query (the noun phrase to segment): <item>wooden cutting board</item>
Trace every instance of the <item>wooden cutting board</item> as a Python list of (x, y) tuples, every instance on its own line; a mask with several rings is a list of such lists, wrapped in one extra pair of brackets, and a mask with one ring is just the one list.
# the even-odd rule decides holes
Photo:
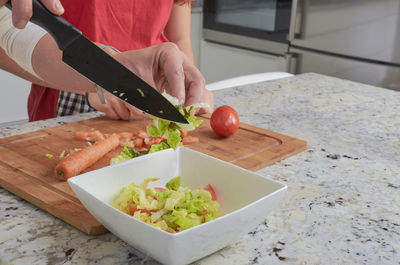
[[(79, 131), (87, 131), (94, 127), (104, 133), (123, 132), (136, 132), (140, 130), (144, 130), (146, 125), (151, 124), (151, 120), (128, 122), (111, 120), (105, 117), (99, 117), (19, 135), (0, 139), (0, 186), (90, 235), (98, 235), (107, 231), (84, 207), (66, 182), (60, 181), (54, 177), (54, 169), (58, 160), (46, 158), (45, 153), (53, 154), (55, 158), (64, 150), (70, 150), (84, 147), (86, 143), (74, 139), (74, 132)], [(238, 131), (232, 136), (225, 138), (216, 135), (211, 129), (209, 123), (209, 116), (201, 116), (204, 120), (201, 126), (189, 134), (200, 138), (200, 142), (187, 147), (226, 161), (247, 169), (254, 171), (307, 149), (306, 142), (301, 140), (257, 127), (242, 123)], [(84, 172), (97, 169), (108, 165), (111, 157), (117, 155), (123, 148), (117, 148)]]

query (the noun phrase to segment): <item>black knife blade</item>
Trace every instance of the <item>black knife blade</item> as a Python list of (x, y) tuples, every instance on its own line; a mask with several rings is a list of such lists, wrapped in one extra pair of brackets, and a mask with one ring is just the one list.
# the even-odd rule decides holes
[[(32, 0), (33, 15), (30, 20), (34, 23), (45, 29), (55, 40), (58, 46), (63, 52), (62, 60), (68, 65), (83, 75), (90, 80), (121, 99), (146, 113), (162, 119), (180, 123), (189, 123), (176, 108), (163, 96), (155, 89), (89, 40), (81, 34), (81, 32), (60, 16), (53, 15), (37, 0)], [(11, 0), (5, 5), (11, 9)]]

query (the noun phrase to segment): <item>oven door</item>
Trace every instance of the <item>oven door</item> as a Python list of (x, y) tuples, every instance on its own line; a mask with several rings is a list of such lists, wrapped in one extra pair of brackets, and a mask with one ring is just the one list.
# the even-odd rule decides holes
[(207, 40), (253, 50), (282, 55), (286, 53), (288, 49), (288, 42), (287, 37), (289, 30), (291, 7), (292, 0), (204, 0), (203, 17), (203, 37)]

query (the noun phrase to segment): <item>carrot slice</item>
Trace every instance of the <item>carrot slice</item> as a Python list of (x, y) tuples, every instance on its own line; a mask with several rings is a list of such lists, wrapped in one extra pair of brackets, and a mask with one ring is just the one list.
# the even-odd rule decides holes
[(197, 137), (191, 136), (187, 136), (183, 138), (182, 141), (183, 145), (190, 144), (198, 143), (199, 142), (199, 138)]
[(69, 156), (58, 163), (55, 169), (55, 173), (56, 177), (62, 180), (66, 180), (71, 177), (75, 176), (84, 170), (92, 165), (100, 159), (106, 154), (112, 150), (119, 146), (119, 135), (113, 133), (108, 139), (101, 140), (90, 146), (88, 146), (81, 150)]
[(146, 131), (142, 130), (140, 130), (137, 135), (137, 137), (144, 139), (145, 138), (149, 137), (148, 133)]
[(88, 133), (89, 138), (90, 137), (94, 137), (96, 140), (97, 141), (104, 140), (105, 138), (104, 134), (102, 133), (98, 130), (94, 130), (94, 131)]
[(158, 144), (166, 138), (163, 137), (150, 137), (149, 143), (150, 145), (157, 144)]
[(88, 132), (81, 131), (77, 131), (75, 134), (75, 139), (82, 141), (86, 141), (86, 138), (87, 140), (89, 134), (88, 133)]
[(134, 145), (135, 148), (139, 148), (143, 147), (144, 142), (143, 138), (138, 138), (140, 137), (136, 138), (133, 139)]
[(123, 138), (127, 138), (131, 139), (133, 137), (133, 133), (129, 132), (122, 132), (118, 134), (121, 136), (119, 137)]
[(182, 139), (183, 138), (184, 138), (189, 135), (188, 134), (189, 132), (185, 129), (181, 128), (177, 129), (180, 131)]

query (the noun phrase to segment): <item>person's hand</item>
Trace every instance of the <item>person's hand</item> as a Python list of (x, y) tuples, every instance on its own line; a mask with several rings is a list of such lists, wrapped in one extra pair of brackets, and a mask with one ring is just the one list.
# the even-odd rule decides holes
[[(21, 29), (25, 28), (25, 27), (29, 20), (32, 16), (32, 0), (12, 0), (12, 19), (13, 25), (17, 28)], [(59, 0), (40, 0), (43, 5), (51, 12), (56, 15), (60, 15), (64, 13), (64, 8)], [(6, 4), (9, 0), (0, 0), (0, 7)]]
[[(177, 98), (186, 105), (190, 105), (201, 102), (205, 102), (209, 104), (212, 110), (214, 101), (212, 93), (205, 89), (205, 81), (201, 73), (177, 47), (174, 43), (166, 43), (139, 50), (134, 50), (118, 53), (114, 53), (112, 56), (133, 72), (139, 76), (145, 81), (154, 87), (160, 92), (165, 92)], [(211, 110), (203, 108), (195, 111), (199, 113), (209, 112)]]
[[(136, 108), (128, 104), (124, 101), (104, 90), (103, 89), (103, 93), (106, 103), (104, 104), (102, 103), (97, 93), (88, 93), (88, 99), (89, 103), (93, 108), (106, 114), (109, 118), (117, 120), (121, 119), (122, 120), (129, 120), (130, 118), (137, 119), (146, 117), (144, 113)], [(110, 47), (103, 48), (103, 50), (110, 55), (113, 56), (118, 53), (118, 52)], [(93, 42), (100, 47), (105, 46), (102, 44), (97, 42)]]
[(145, 117), (140, 110), (131, 106), (117, 97), (108, 92), (103, 89), (103, 93), (106, 101), (105, 105), (101, 103), (97, 93), (88, 93), (88, 99), (89, 103), (92, 107), (98, 111), (104, 112), (109, 118), (117, 120), (119, 119), (124, 120), (128, 120), (132, 118), (136, 119)]

